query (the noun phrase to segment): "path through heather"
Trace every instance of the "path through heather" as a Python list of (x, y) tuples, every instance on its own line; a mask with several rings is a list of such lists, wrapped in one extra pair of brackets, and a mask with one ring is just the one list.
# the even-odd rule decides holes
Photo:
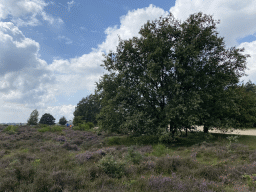
[[(226, 134), (243, 135), (247, 135), (256, 136), (256, 129), (249, 129), (243, 130), (229, 129), (227, 133), (226, 131)], [(213, 129), (214, 130), (209, 130), (210, 133), (223, 133), (223, 132), (219, 130)], [(197, 126), (197, 130), (202, 131), (203, 131), (203, 126)]]

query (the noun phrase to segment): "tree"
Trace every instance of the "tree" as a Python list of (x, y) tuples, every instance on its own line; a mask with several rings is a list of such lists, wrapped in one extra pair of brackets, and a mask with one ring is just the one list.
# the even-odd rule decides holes
[(250, 81), (245, 85), (244, 84), (240, 85), (237, 85), (231, 88), (234, 90), (235, 94), (229, 97), (231, 99), (235, 101), (236, 107), (235, 105), (236, 110), (231, 110), (226, 113), (225, 116), (229, 116), (230, 119), (233, 119), (235, 128), (251, 128), (253, 127), (255, 122), (256, 122), (256, 95), (254, 90), (252, 89), (256, 86)]
[(37, 125), (38, 121), (38, 118), (39, 114), (37, 110), (36, 109), (31, 113), (30, 117), (27, 122), (28, 125)]
[[(109, 112), (109, 114), (100, 113), (98, 117), (103, 125), (109, 130), (113, 129), (113, 125), (118, 122), (119, 127), (115, 127), (115, 129), (129, 130), (140, 134), (144, 133), (149, 134), (160, 134), (170, 123), (173, 134), (177, 129), (188, 128), (199, 123), (203, 124), (206, 132), (211, 125), (216, 125), (219, 127), (226, 127), (232, 120), (225, 118), (220, 118), (220, 114), (229, 109), (234, 105), (234, 101), (222, 97), (231, 94), (231, 88), (229, 92), (224, 91), (230, 86), (235, 85), (243, 74), (238, 73), (245, 70), (246, 56), (237, 52), (245, 50), (233, 47), (228, 50), (225, 49), (224, 38), (217, 37), (216, 26), (212, 16), (203, 15), (200, 13), (192, 15), (182, 24), (174, 20), (172, 14), (165, 18), (161, 18), (150, 23), (149, 20), (140, 31), (141, 38), (134, 37), (129, 40), (120, 40), (116, 53), (111, 52), (106, 56), (102, 66), (112, 74), (106, 75), (103, 79), (97, 86), (99, 94), (101, 94), (102, 112)], [(108, 117), (112, 114), (112, 118)]]
[(59, 124), (64, 125), (68, 122), (67, 121), (65, 117), (63, 115), (63, 117), (59, 119)]
[(252, 93), (256, 94), (256, 85), (255, 84), (250, 81), (252, 80), (250, 80), (244, 85), (243, 83), (243, 87), (244, 86), (246, 91), (248, 92), (252, 92)]
[(78, 126), (80, 124), (86, 123), (86, 121), (82, 119), (84, 118), (81, 116), (75, 116), (73, 120), (73, 124), (76, 126)]
[(97, 123), (96, 116), (100, 111), (101, 108), (99, 100), (97, 93), (94, 94), (91, 94), (85, 98), (84, 98), (80, 101), (75, 109), (74, 116), (74, 124), (76, 124), (78, 120), (79, 121), (76, 117), (80, 116), (81, 118), (81, 120), (83, 120), (86, 122), (93, 122), (95, 126)]
[(54, 125), (55, 123), (55, 119), (51, 114), (47, 113), (45, 113), (41, 118), (39, 122), (39, 124), (41, 124)]

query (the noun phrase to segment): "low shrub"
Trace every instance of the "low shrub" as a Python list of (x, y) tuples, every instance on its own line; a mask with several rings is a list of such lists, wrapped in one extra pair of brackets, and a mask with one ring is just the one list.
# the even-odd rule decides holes
[(135, 149), (132, 147), (130, 147), (128, 151), (128, 155), (127, 153), (126, 158), (127, 161), (130, 161), (134, 164), (138, 164), (136, 165), (140, 164), (141, 160), (142, 162), (142, 155), (138, 152), (133, 150)]
[(9, 134), (14, 134), (18, 131), (19, 127), (17, 126), (9, 125), (8, 127), (4, 128), (4, 130), (3, 131)]
[(74, 126), (73, 129), (73, 130), (77, 130), (86, 131), (91, 130), (94, 126), (94, 124), (90, 122), (86, 123), (82, 123), (84, 124), (79, 123), (78, 126)]
[(142, 145), (144, 145), (157, 144), (159, 141), (159, 137), (155, 135), (141, 135), (143, 136), (135, 137), (131, 136), (135, 143)]
[(117, 162), (114, 158), (113, 156), (107, 155), (106, 156), (102, 158), (99, 162), (99, 167), (103, 169), (106, 174), (113, 178), (120, 178), (124, 175), (125, 171), (125, 163), (121, 162)]
[(172, 134), (171, 133), (167, 133), (159, 137), (159, 142), (163, 143), (168, 144), (175, 142), (176, 142), (176, 139), (172, 137)]
[(64, 128), (59, 126), (55, 126), (51, 127), (49, 126), (45, 126), (37, 131), (42, 132), (58, 132), (63, 130)]
[(160, 144), (157, 145), (152, 148), (154, 148), (154, 152), (153, 150), (152, 155), (159, 157), (167, 153), (168, 151), (165, 146), (166, 145)]
[(70, 143), (66, 142), (65, 142), (62, 147), (68, 150), (73, 150), (78, 151), (79, 150), (77, 145), (71, 145)]
[(110, 145), (121, 145), (122, 141), (121, 143), (121, 138), (117, 137), (110, 137), (105, 140), (107, 140), (107, 144)]

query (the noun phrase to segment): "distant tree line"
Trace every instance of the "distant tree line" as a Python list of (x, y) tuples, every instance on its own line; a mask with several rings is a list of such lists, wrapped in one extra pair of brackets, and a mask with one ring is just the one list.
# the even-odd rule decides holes
[[(39, 123), (39, 124), (54, 125), (55, 125), (55, 119), (51, 114), (47, 113), (46, 113), (41, 117), (40, 121), (38, 122), (38, 118), (39, 114), (37, 110), (35, 109), (31, 114), (27, 122), (27, 125), (37, 125)], [(59, 124), (61, 125), (65, 125), (67, 122), (66, 118), (64, 116), (59, 119)]]

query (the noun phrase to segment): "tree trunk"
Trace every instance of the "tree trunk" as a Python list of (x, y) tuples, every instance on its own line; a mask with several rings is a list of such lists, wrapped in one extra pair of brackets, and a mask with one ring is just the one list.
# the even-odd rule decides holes
[(186, 130), (186, 138), (187, 136), (187, 128), (185, 128)]
[(208, 133), (209, 127), (208, 125), (204, 125), (204, 133)]

